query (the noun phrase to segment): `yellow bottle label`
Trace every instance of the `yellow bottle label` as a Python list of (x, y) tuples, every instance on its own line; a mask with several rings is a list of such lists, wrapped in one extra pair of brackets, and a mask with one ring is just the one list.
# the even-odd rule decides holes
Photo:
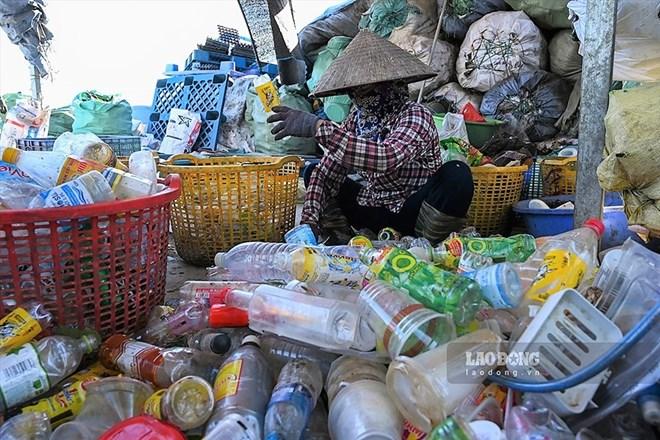
[(280, 100), (279, 93), (277, 89), (271, 81), (270, 81), (263, 84), (256, 86), (255, 90), (266, 112), (271, 112), (272, 108), (280, 105)]
[(214, 396), (216, 401), (222, 400), (223, 398), (235, 395), (237, 393), (241, 378), (242, 366), (242, 360), (239, 359), (228, 363), (222, 367), (216, 378), (214, 385)]
[(364, 267), (358, 258), (344, 255), (324, 255), (316, 249), (311, 247), (305, 247), (294, 251), (292, 255), (293, 263), (293, 272), (294, 276), (298, 281), (310, 283), (317, 282), (333, 284), (356, 288), (361, 286), (366, 275)]
[(95, 162), (69, 156), (64, 160), (57, 179), (57, 185), (68, 182), (82, 175), (95, 170), (101, 172), (107, 167), (105, 165)]
[(32, 412), (42, 412), (46, 413), (53, 427), (56, 427), (63, 423), (72, 419), (79, 414), (83, 407), (86, 395), (86, 384), (100, 379), (96, 376), (90, 375), (84, 380), (78, 380), (68, 385), (63, 387), (61, 391), (51, 397), (39, 400), (35, 404), (22, 408), (21, 413)]
[(145, 413), (154, 417), (158, 419), (163, 419), (161, 408), (161, 403), (165, 394), (167, 391), (167, 389), (161, 389), (153, 394), (145, 401), (144, 408)]
[(526, 294), (528, 299), (537, 302), (545, 302), (549, 296), (562, 290), (568, 288), (576, 288), (581, 282), (587, 270), (587, 264), (577, 255), (571, 251), (560, 249), (552, 249), (546, 253), (543, 264), (540, 268), (536, 277)]
[(39, 322), (35, 319), (24, 309), (19, 307), (4, 317), (0, 322), (0, 350), (7, 350), (24, 344), (31, 341), (42, 332), (42, 328)]

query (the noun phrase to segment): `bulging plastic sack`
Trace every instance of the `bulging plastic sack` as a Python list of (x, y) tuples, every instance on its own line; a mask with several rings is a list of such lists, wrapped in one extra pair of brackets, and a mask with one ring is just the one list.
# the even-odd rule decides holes
[[(614, 58), (613, 79), (625, 81), (660, 81), (660, 0), (619, 0), (617, 14)], [(567, 5), (573, 19), (573, 25), (580, 41), (584, 42), (586, 32), (587, 0), (571, 0)], [(579, 51), (582, 55), (583, 47)]]
[(547, 62), (547, 46), (544, 38), (538, 27), (522, 12), (495, 12), (486, 16), (471, 26), (460, 48), (456, 64), (456, 70), (458, 81), (463, 88), (474, 89), (483, 92), (490, 90), (495, 84), (517, 73), (545, 69)]
[(486, 15), (498, 11), (505, 11), (509, 9), (505, 0), (446, 0), (449, 4), (442, 24), (442, 28), (446, 35), (451, 39), (459, 42), (463, 41), (470, 26), (477, 21)]
[(548, 29), (561, 29), (570, 28), (571, 24), (568, 18), (569, 12), (566, 5), (569, 0), (505, 0), (507, 4), (515, 10), (525, 12), (531, 18), (541, 27)]
[(574, 39), (572, 35), (572, 31), (566, 29), (558, 32), (552, 39), (549, 44), (549, 48), (550, 71), (558, 75), (564, 79), (572, 81), (576, 81), (579, 77), (582, 71), (582, 57), (578, 54), (579, 42)]

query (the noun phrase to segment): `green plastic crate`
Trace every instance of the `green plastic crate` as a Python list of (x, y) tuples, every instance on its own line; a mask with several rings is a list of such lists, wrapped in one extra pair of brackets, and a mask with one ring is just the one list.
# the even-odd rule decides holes
[[(466, 121), (466, 126), (469, 140), (472, 145), (479, 148), (485, 145), (487, 141), (491, 139), (495, 132), (496, 128), (500, 125), (504, 124), (504, 121), (502, 121), (490, 118), (486, 118), (486, 122), (481, 123), (479, 122), (470, 122)], [(444, 119), (444, 114), (437, 114), (433, 116), (437, 128), (439, 129), (442, 127)]]

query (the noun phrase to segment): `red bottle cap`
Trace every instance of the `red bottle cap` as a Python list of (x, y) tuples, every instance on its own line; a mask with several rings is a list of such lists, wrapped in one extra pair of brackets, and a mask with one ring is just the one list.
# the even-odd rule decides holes
[(216, 304), (211, 307), (209, 314), (209, 325), (211, 328), (232, 327), (247, 327), (249, 322), (248, 317), (248, 312), (239, 308)]
[(152, 417), (145, 415), (141, 415), (123, 421), (115, 425), (99, 437), (99, 440), (185, 440), (186, 438), (183, 433), (173, 426), (163, 423)]
[(209, 293), (209, 303), (211, 306), (216, 305), (224, 305), (226, 302), (226, 298), (228, 294), (232, 289), (228, 287), (225, 287), (216, 292)]
[(585, 221), (584, 226), (589, 228), (595, 231), (599, 238), (603, 236), (605, 232), (605, 226), (603, 222), (599, 219), (595, 218), (592, 218)]

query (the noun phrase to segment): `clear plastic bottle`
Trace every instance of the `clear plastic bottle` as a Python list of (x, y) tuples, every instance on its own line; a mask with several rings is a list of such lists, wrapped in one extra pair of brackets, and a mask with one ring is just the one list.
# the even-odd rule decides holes
[(187, 337), (187, 346), (202, 351), (222, 355), (230, 353), (240, 346), (243, 338), (249, 334), (249, 329), (226, 329), (223, 331), (219, 329), (203, 329)]
[(338, 356), (334, 354), (319, 350), (318, 348), (312, 346), (299, 344), (271, 335), (265, 335), (260, 338), (262, 351), (272, 365), (274, 365), (278, 371), (287, 363), (292, 360), (303, 359), (317, 363), (326, 377), (332, 363)]
[(45, 208), (71, 206), (77, 206), (115, 200), (116, 197), (109, 184), (102, 174), (95, 170), (93, 170), (68, 182), (63, 183), (41, 193), (31, 201), (29, 208)]
[(599, 239), (606, 229), (599, 219), (591, 219), (586, 221), (583, 227), (557, 235), (546, 240), (526, 262), (516, 265), (518, 270), (525, 293), (519, 313), (524, 316), (527, 312), (529, 305), (542, 305), (550, 295), (567, 288), (580, 288), (583, 281), (592, 279), (593, 272), (597, 266), (597, 256)]
[(0, 426), (0, 438), (4, 440), (49, 440), (51, 436), (51, 425), (48, 416), (42, 412), (36, 412), (34, 413), (20, 414), (8, 420)]
[(220, 253), (216, 255), (215, 262), (218, 269), (227, 279), (242, 280), (256, 282), (285, 284), (294, 279), (308, 283), (322, 282), (353, 287), (360, 287), (366, 273), (366, 267), (360, 262), (358, 253), (355, 248), (349, 246), (311, 247), (294, 244), (278, 243), (244, 243), (232, 248), (228, 253)]
[(31, 341), (43, 331), (52, 328), (53, 316), (41, 303), (30, 301), (17, 307), (0, 320), (0, 351), (6, 351)]
[(278, 380), (269, 402), (267, 409), (264, 428), (266, 440), (276, 440), (299, 439), (309, 421), (312, 412), (323, 387), (323, 380), (321, 370), (316, 363), (305, 360), (295, 360), (286, 364), (280, 373)]
[(263, 424), (267, 405), (274, 385), (272, 372), (269, 367), (268, 362), (259, 347), (259, 338), (252, 336), (247, 336), (240, 347), (228, 358), (223, 362), (214, 383), (215, 407), (206, 429), (206, 440), (251, 439), (263, 439)]
[(2, 161), (15, 164), (17, 168), (26, 173), (36, 182), (45, 188), (52, 188), (60, 184), (71, 181), (77, 177), (94, 170), (101, 172), (118, 198), (125, 199), (153, 194), (156, 190), (156, 185), (146, 180), (115, 168), (108, 167), (101, 163), (72, 156), (67, 156), (57, 152), (45, 151), (25, 151), (9, 147), (3, 150)]
[(248, 292), (236, 290), (228, 290), (225, 303), (230, 306), (247, 309), (249, 318), (249, 325), (251, 329), (261, 333), (267, 332), (324, 348), (346, 349), (354, 345), (359, 324), (359, 316), (356, 305), (352, 303), (312, 296), (267, 285), (261, 285), (252, 292)]
[(257, 285), (240, 281), (187, 281), (178, 292), (166, 295), (165, 302), (169, 304), (177, 304), (187, 301), (200, 301), (208, 303), (210, 305), (215, 303), (218, 295), (226, 288), (250, 290)]
[(463, 253), (468, 252), (491, 258), (496, 262), (503, 262), (505, 261), (514, 263), (523, 262), (528, 259), (536, 249), (536, 244), (533, 236), (526, 234), (515, 235), (510, 237), (475, 237), (461, 236), (454, 234), (442, 242), (434, 251), (434, 262), (440, 264), (445, 267), (456, 269)]
[(166, 388), (179, 379), (189, 375), (198, 376), (210, 382), (214, 377), (221, 359), (216, 355), (185, 347), (180, 347), (165, 349), (143, 342), (133, 340), (122, 334), (116, 334), (105, 340), (101, 346), (99, 353), (100, 362), (107, 368), (118, 370), (131, 377), (150, 382), (159, 387)]
[(145, 404), (145, 413), (160, 420), (165, 420), (181, 429), (186, 431), (200, 427), (209, 419), (213, 410), (214, 402), (213, 390), (207, 382), (201, 378), (194, 376), (187, 376), (178, 380), (166, 389), (161, 389), (148, 398)]
[(142, 150), (131, 154), (129, 158), (129, 172), (132, 174), (147, 180), (155, 184), (157, 181), (157, 169), (152, 151)]
[(196, 301), (181, 303), (178, 308), (172, 313), (159, 320), (151, 320), (148, 324), (138, 335), (136, 339), (142, 340), (146, 342), (158, 345), (165, 345), (179, 337), (187, 335), (208, 327), (209, 317), (209, 308), (206, 304)]
[(28, 343), (15, 348), (9, 352), (0, 356), (0, 390), (2, 397), (0, 401), (0, 411), (16, 406), (44, 393), (77, 370), (84, 355), (94, 352), (100, 344), (99, 336), (95, 334), (86, 334), (79, 339), (63, 336), (54, 336), (46, 337), (34, 343)]
[(520, 304), (523, 294), (520, 278), (512, 263), (505, 262), (483, 268), (464, 275), (473, 279), (480, 285), (482, 294), (485, 300), (495, 309), (508, 309), (515, 308)]
[(347, 386), (352, 383), (365, 380), (370, 380), (385, 383), (387, 368), (382, 364), (368, 361), (364, 359), (343, 355), (334, 361), (327, 376), (325, 387), (329, 403), (331, 404), (340, 391)]
[(465, 325), (471, 321), (480, 307), (482, 298), (480, 286), (471, 279), (445, 271), (428, 263), (420, 262), (408, 251), (396, 248), (386, 248), (381, 250), (369, 249), (363, 250), (362, 258), (377, 278), (403, 290), (426, 307), (441, 313), (451, 314), (456, 325)]

